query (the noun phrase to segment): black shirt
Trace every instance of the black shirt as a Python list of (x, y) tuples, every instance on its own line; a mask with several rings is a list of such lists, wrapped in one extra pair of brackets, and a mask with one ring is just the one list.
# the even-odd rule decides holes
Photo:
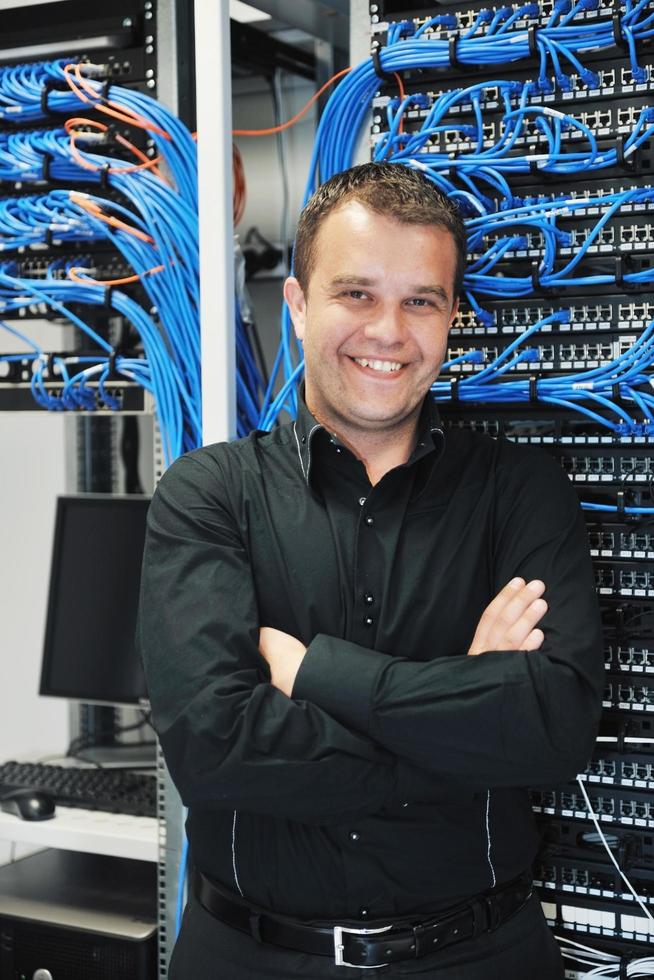
[[(538, 845), (526, 787), (568, 780), (587, 765), (599, 721), (603, 672), (599, 617), (582, 516), (575, 493), (557, 464), (544, 453), (463, 430), (442, 431), (430, 398), (422, 409), (417, 446), (411, 458), (371, 487), (362, 463), (319, 425), (302, 404), (297, 422), (229, 444), (212, 445), (183, 456), (164, 474), (150, 508), (142, 584), (140, 638), (154, 720), (172, 776), (190, 810), (187, 828), (194, 862), (205, 874), (259, 905), (302, 918), (379, 918), (388, 914), (437, 908), (511, 878), (529, 867)], [(494, 651), (466, 657), (481, 613), (497, 592), (516, 575), (545, 580), (549, 610), (541, 623), (546, 639), (539, 651)], [(290, 699), (267, 682), (267, 666), (257, 651), (260, 624), (282, 629), (309, 645)]]

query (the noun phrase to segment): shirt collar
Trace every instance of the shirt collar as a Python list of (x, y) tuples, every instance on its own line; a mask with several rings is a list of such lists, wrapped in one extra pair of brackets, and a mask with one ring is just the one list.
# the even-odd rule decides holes
[[(406, 465), (409, 466), (431, 453), (437, 452), (433, 462), (441, 455), (444, 443), (444, 433), (437, 406), (429, 392), (423, 402), (418, 423), (418, 435), (415, 447)], [(292, 430), (302, 476), (306, 484), (310, 486), (312, 458), (312, 444), (317, 432), (326, 430), (315, 418), (307, 407), (304, 396), (304, 385), (302, 385), (298, 400), (298, 412), (296, 420), (292, 424)], [(338, 444), (338, 436), (328, 433), (331, 439)]]

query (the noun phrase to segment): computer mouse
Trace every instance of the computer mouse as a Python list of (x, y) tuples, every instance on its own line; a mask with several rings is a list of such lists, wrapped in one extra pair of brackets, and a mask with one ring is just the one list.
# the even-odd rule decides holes
[(49, 819), (55, 816), (55, 802), (53, 798), (41, 791), (35, 791), (27, 789), (18, 789), (0, 798), (0, 810), (13, 814), (24, 820), (35, 821)]

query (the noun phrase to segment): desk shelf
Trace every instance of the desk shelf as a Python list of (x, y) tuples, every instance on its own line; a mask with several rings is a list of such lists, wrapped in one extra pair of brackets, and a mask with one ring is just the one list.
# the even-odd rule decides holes
[(156, 818), (58, 806), (55, 817), (44, 821), (26, 821), (14, 815), (0, 812), (0, 839), (34, 845), (157, 862), (159, 855), (159, 844)]

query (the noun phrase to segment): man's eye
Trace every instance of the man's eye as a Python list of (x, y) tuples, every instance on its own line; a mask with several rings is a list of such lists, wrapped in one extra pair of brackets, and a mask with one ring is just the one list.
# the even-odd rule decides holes
[(409, 301), (411, 305), (420, 308), (433, 306), (433, 303), (421, 297), (414, 297)]
[(358, 299), (365, 298), (365, 293), (361, 290), (349, 290), (344, 294), (348, 297), (356, 300)]

